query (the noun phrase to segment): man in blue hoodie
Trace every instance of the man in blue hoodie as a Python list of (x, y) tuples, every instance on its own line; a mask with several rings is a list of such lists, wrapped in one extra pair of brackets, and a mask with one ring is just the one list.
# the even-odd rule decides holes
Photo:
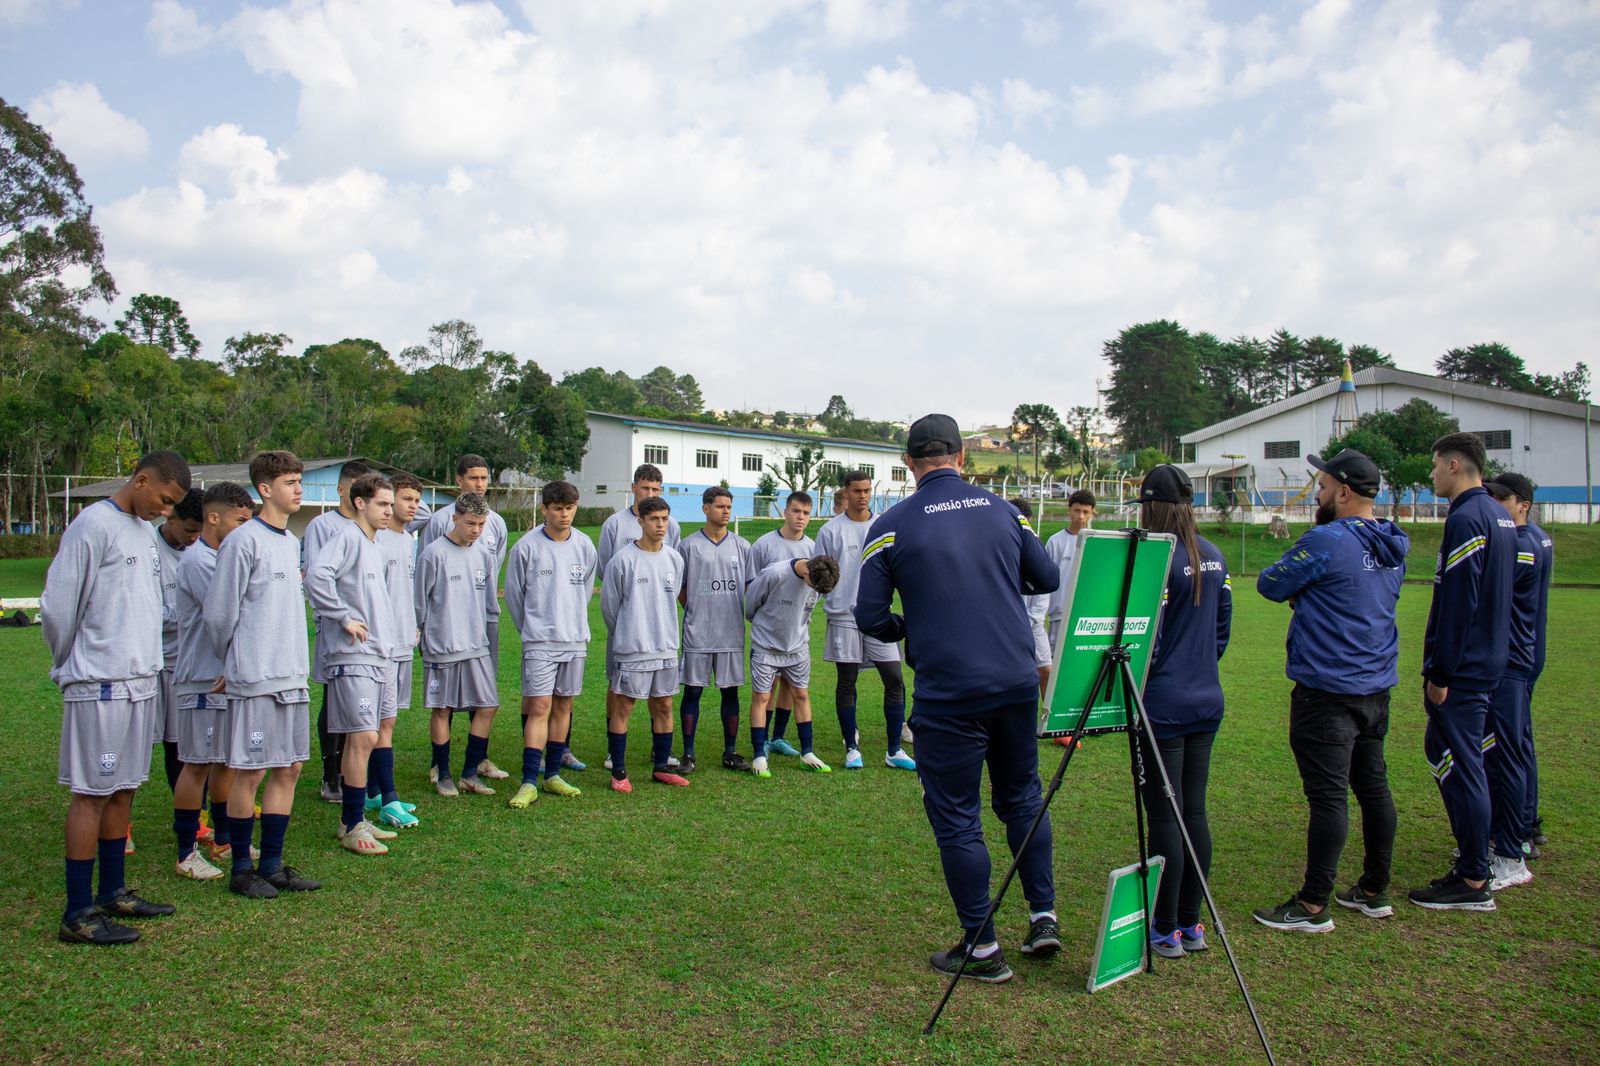
[(1334, 928), (1329, 905), (1348, 832), (1347, 789), (1354, 791), (1362, 813), (1364, 868), (1359, 882), (1334, 897), (1340, 905), (1377, 919), (1394, 914), (1388, 891), (1397, 821), (1387, 778), (1384, 747), (1389, 721), (1390, 689), (1398, 683), (1396, 610), (1410, 541), (1394, 522), (1374, 518), (1372, 501), (1379, 491), (1380, 473), (1370, 457), (1347, 448), (1330, 459), (1306, 456), (1318, 473), (1316, 525), (1258, 577), (1258, 592), (1271, 601), (1291, 603), (1294, 611), (1288, 632), (1286, 675), (1295, 683), (1291, 694), (1289, 738), (1310, 810), (1305, 877), (1299, 892), (1277, 907), (1255, 909), (1254, 918), (1270, 928), (1321, 933)]

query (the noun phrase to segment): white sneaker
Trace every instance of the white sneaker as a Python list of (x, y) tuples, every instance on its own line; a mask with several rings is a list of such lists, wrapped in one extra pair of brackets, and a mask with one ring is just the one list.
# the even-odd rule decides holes
[(886, 767), (911, 771), (916, 770), (916, 762), (902, 749), (898, 749), (894, 752), (889, 754), (885, 758)]
[(1490, 854), (1490, 878), (1489, 887), (1493, 892), (1531, 882), (1533, 875), (1528, 869), (1524, 860), (1520, 858), (1514, 859), (1505, 858), (1496, 854)]
[(176, 872), (181, 876), (199, 881), (208, 881), (223, 877), (223, 871), (202, 856), (197, 846), (185, 859), (176, 863)]
[(363, 819), (353, 828), (341, 835), (339, 839), (341, 846), (358, 854), (374, 856), (387, 854), (389, 848), (374, 837), (371, 824)]
[(914, 744), (914, 736), (909, 724), (903, 722), (901, 733), (901, 739), (904, 744)]
[(604, 760), (603, 765), (604, 769), (608, 770), (608, 771), (613, 769), (612, 760), (609, 754)]

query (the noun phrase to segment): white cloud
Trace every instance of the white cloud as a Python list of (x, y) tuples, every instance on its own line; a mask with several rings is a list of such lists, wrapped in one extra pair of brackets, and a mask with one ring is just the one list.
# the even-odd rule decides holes
[(115, 110), (103, 99), (97, 86), (92, 83), (74, 84), (63, 82), (29, 102), (26, 109), (31, 119), (49, 131), (56, 145), (74, 162), (80, 163), (142, 158), (149, 151), (149, 139), (144, 127), (136, 120)]
[(909, 24), (909, 0), (823, 0), (824, 11), (823, 22), (829, 37), (838, 42), (857, 43), (891, 39), (904, 34)]
[(1002, 82), (1002, 101), (1006, 111), (1010, 115), (1013, 128), (1018, 129), (1036, 120), (1049, 121), (1062, 105), (1058, 98), (1050, 91), (1037, 88), (1024, 79), (1008, 78)]
[(1059, 21), (1052, 15), (1029, 15), (1023, 17), (1022, 32), (1022, 41), (1030, 47), (1039, 48), (1051, 46), (1059, 42), (1062, 37), (1062, 28)]
[(25, 23), (41, 17), (49, 10), (75, 10), (79, 5), (80, 0), (0, 0), (0, 25)]
[(146, 33), (160, 55), (175, 55), (198, 50), (211, 42), (215, 31), (201, 22), (197, 13), (176, 0), (155, 0), (152, 6), (150, 17), (146, 24)]

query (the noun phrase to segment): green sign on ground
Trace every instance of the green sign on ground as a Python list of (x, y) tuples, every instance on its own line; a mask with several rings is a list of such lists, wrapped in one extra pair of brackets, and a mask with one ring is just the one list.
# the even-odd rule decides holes
[[(1088, 991), (1092, 993), (1139, 972), (1144, 963), (1148, 923), (1143, 893), (1140, 888), (1139, 865), (1135, 863), (1111, 872), (1101, 921), (1089, 970)], [(1164, 863), (1163, 856), (1150, 856), (1147, 862), (1146, 878), (1149, 900), (1155, 900)]]
[[(1129, 559), (1130, 531), (1088, 529), (1079, 534), (1080, 542), (1067, 582), (1067, 594), (1061, 627), (1053, 651), (1055, 664), (1040, 726), (1040, 736), (1066, 736), (1074, 729), (1102, 668), (1105, 652), (1117, 641), (1119, 612)], [(1142, 691), (1154, 643), (1175, 539), (1171, 534), (1148, 534), (1137, 542), (1123, 640), (1130, 650), (1130, 668)], [(1126, 729), (1127, 721), (1121, 679), (1117, 677), (1108, 697), (1102, 685), (1087, 722), (1088, 734)]]

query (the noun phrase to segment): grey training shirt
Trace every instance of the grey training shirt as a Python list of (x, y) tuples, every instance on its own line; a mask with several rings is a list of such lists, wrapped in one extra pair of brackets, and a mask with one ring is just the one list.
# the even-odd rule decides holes
[(446, 536), (437, 539), (424, 548), (418, 560), (415, 582), (416, 611), (421, 627), (420, 649), (425, 663), (436, 664), (464, 661), (489, 655), (487, 620), (482, 608), (484, 588), (489, 585), (493, 558), (481, 539), (469, 546), (460, 546)]
[(683, 585), (685, 592), (681, 647), (687, 652), (743, 652), (745, 638), (744, 587), (750, 579), (748, 543), (728, 530), (720, 542), (713, 542), (702, 528), (682, 541), (676, 549), (684, 562)]
[(68, 526), (48, 570), (39, 606), (43, 632), (52, 660), (51, 679), (61, 686), (80, 681), (118, 681), (157, 675), (165, 660), (162, 639), (163, 610), (161, 564), (153, 527), (108, 499), (86, 507)]
[(683, 561), (676, 551), (665, 545), (657, 552), (646, 552), (631, 542), (618, 549), (605, 571), (601, 597), (602, 613), (611, 635), (611, 653), (618, 663), (677, 658), (679, 654), (679, 639), (677, 594), (682, 585)]
[(784, 656), (800, 653), (809, 647), (811, 614), (820, 596), (795, 571), (793, 559), (773, 562), (759, 574), (747, 589), (745, 611), (751, 622), (751, 643), (753, 648)]
[(511, 552), (506, 566), (505, 599), (510, 619), (520, 634), (525, 652), (537, 651), (550, 653), (585, 652), (590, 638), (589, 609), (597, 574), (597, 553), (593, 541), (582, 531), (570, 528), (564, 541), (555, 541), (542, 525), (521, 537)]
[(228, 535), (218, 553), (215, 575), (205, 597), (203, 612), (206, 631), (223, 659), (228, 694), (237, 696), (265, 695), (308, 688), (309, 654), (305, 638), (305, 600), (300, 570), (300, 543), (292, 533), (272, 527), (258, 516)]

